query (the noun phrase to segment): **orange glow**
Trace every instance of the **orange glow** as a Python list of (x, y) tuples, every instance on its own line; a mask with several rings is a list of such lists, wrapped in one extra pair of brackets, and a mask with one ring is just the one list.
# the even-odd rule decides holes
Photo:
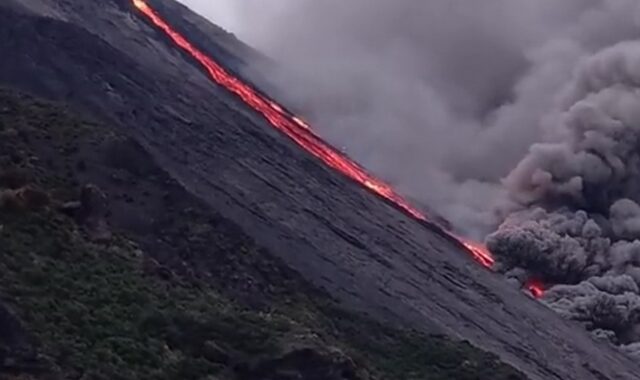
[(531, 293), (533, 297), (537, 299), (541, 298), (544, 294), (545, 290), (543, 285), (539, 282), (534, 280), (530, 280), (525, 286), (527, 290)]
[[(272, 100), (267, 98), (231, 74), (215, 61), (193, 45), (183, 36), (176, 31), (157, 13), (143, 0), (132, 0), (133, 5), (147, 17), (155, 26), (161, 30), (178, 46), (200, 63), (214, 82), (240, 97), (248, 106), (265, 117), (271, 125), (286, 135), (300, 146), (330, 167), (365, 187), (382, 198), (394, 204), (408, 215), (422, 222), (430, 222), (425, 214), (412, 206), (403, 197), (396, 193), (390, 185), (371, 175), (366, 170), (349, 158), (322, 140), (305, 121), (286, 112), (283, 107)], [(449, 232), (451, 236), (460, 242), (472, 255), (476, 260), (486, 267), (491, 267), (494, 263), (494, 259), (488, 251), (482, 244), (461, 239)]]
[(490, 268), (494, 265), (495, 261), (491, 254), (485, 246), (481, 243), (469, 240), (465, 238), (460, 237), (456, 237), (468, 250), (473, 256), (479, 262), (486, 267)]

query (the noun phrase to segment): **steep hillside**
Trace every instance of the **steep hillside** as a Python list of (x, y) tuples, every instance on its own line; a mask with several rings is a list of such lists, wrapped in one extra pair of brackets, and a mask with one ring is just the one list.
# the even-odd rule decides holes
[[(152, 171), (145, 163), (152, 159), (178, 189), (185, 189), (203, 202), (187, 208), (192, 210), (212, 209), (266, 250), (259, 257), (279, 260), (316, 287), (322, 288), (347, 309), (365, 313), (388, 325), (408, 327), (470, 341), (474, 345), (495, 353), (532, 379), (634, 379), (640, 376), (639, 366), (605, 345), (594, 342), (585, 333), (505, 283), (501, 277), (482, 268), (456, 246), (324, 166), (274, 130), (265, 121), (224, 90), (212, 84), (197, 65), (168, 42), (165, 36), (141, 19), (127, 0), (25, 0), (4, 2), (0, 7), (0, 51), (12, 52), (0, 59), (0, 82), (52, 99), (63, 101), (114, 126), (132, 141), (113, 148), (121, 166), (134, 165), (134, 174), (115, 174), (123, 183), (136, 182), (141, 195), (155, 187), (141, 178)], [(108, 221), (128, 232), (135, 231), (140, 249), (168, 262), (176, 273), (190, 273), (181, 261), (196, 263), (214, 273), (201, 281), (221, 289), (236, 280), (207, 248), (215, 247), (207, 226), (175, 227), (162, 206), (163, 193), (148, 199), (148, 208), (128, 203), (134, 188), (104, 189), (114, 201)], [(250, 51), (231, 37), (170, 0), (152, 1), (178, 28), (231, 69), (239, 71)], [(280, 271), (270, 275), (257, 273), (224, 296), (258, 302), (269, 285), (292, 277)], [(195, 241), (202, 250), (192, 258), (193, 250), (171, 239), (190, 235), (191, 228), (201, 232)], [(104, 188), (112, 173), (81, 178)], [(160, 220), (167, 230), (150, 231), (150, 220)], [(242, 258), (234, 248), (226, 261), (232, 263)], [(169, 194), (170, 204), (178, 204), (183, 195), (174, 198)], [(185, 219), (198, 220), (187, 212)], [(209, 220), (206, 212), (197, 217)], [(287, 299), (279, 293), (272, 298)]]
[(0, 313), (0, 378), (31, 378), (136, 379), (202, 379), (212, 375), (222, 379), (304, 378), (341, 379), (401, 379), (415, 377), (430, 379), (526, 379), (521, 374), (465, 343), (456, 343), (445, 338), (385, 327), (366, 317), (341, 310), (327, 295), (313, 289), (234, 225), (183, 190), (133, 141), (110, 128), (75, 117), (62, 106), (49, 104), (6, 90), (0, 90)]

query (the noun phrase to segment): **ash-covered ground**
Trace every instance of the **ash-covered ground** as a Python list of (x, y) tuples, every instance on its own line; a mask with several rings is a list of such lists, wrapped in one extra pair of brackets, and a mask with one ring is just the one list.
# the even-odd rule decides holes
[[(0, 62), (0, 82), (56, 100), (66, 101), (101, 119), (113, 122), (137, 140), (179, 183), (231, 220), (307, 279), (326, 290), (346, 306), (369, 314), (381, 320), (464, 339), (499, 355), (533, 379), (634, 379), (640, 377), (640, 367), (606, 344), (595, 341), (577, 325), (567, 321), (510, 285), (502, 276), (483, 269), (459, 248), (319, 163), (267, 125), (265, 121), (224, 90), (212, 84), (193, 61), (174, 48), (165, 38), (137, 15), (127, 0), (98, 1), (62, 0), (5, 1), (0, 6), (0, 48), (7, 53)], [(240, 71), (246, 58), (254, 53), (232, 37), (171, 0), (158, 0), (150, 2), (173, 24), (199, 46), (233, 70)]]

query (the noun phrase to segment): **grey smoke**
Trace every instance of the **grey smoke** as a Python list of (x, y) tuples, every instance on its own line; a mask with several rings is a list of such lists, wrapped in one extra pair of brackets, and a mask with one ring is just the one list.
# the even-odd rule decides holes
[(633, 239), (636, 237), (640, 236), (640, 205), (629, 199), (620, 199), (611, 206), (610, 213), (610, 218), (612, 225), (613, 231), (619, 238)]
[(278, 59), (280, 70), (266, 71), (262, 65), (253, 68), (269, 79), (280, 94), (309, 117), (315, 126), (324, 136), (411, 197), (433, 208), (460, 228), (479, 237), (493, 228), (500, 220), (493, 207), (505, 198), (500, 181), (539, 136), (538, 118), (553, 102), (543, 94), (555, 91), (563, 76), (569, 75), (573, 53), (562, 50), (554, 62), (548, 62), (546, 55), (555, 55), (556, 46), (534, 49), (556, 26), (549, 24), (570, 15), (549, 18), (552, 1), (539, 8), (526, 1), (491, 0), (483, 2), (433, 0), (420, 2), (405, 0), (303, 1), (291, 1), (270, 26), (256, 31), (262, 48)]
[(322, 0), (279, 0), (275, 9), (260, 1), (260, 12), (255, 12), (251, 2), (239, 3), (239, 14), (248, 20), (244, 33), (253, 44), (276, 59), (278, 65), (270, 66), (260, 63), (248, 68), (248, 73), (267, 80), (262, 83), (308, 117), (321, 134), (410, 197), (440, 213), (462, 232), (487, 239), (487, 244), (499, 261), (499, 268), (512, 282), (522, 285), (533, 277), (549, 286), (542, 301), (562, 315), (583, 324), (596, 337), (610, 342), (629, 354), (640, 357), (640, 63), (640, 3), (636, 0)]
[[(521, 199), (511, 199), (501, 181), (513, 170), (534, 143), (554, 139), (553, 132), (559, 101), (580, 61), (607, 47), (633, 37), (636, 32), (636, 2), (628, 0), (603, 1), (597, 0), (482, 0), (395, 0), (272, 0), (268, 1), (245, 0), (236, 2), (236, 16), (246, 21), (240, 35), (277, 60), (277, 66), (266, 66), (261, 62), (247, 70), (269, 81), (268, 85), (291, 105), (306, 115), (321, 134), (379, 175), (391, 182), (405, 194), (441, 214), (462, 232), (480, 238), (492, 231)], [(565, 193), (583, 186), (576, 178), (557, 185)], [(563, 151), (553, 151), (531, 159), (565, 159)], [(536, 180), (546, 181), (542, 171)], [(522, 192), (521, 197), (531, 197), (536, 195)]]
[[(527, 274), (520, 278), (538, 278), (551, 286), (544, 296), (543, 301), (566, 318), (581, 322), (595, 337), (609, 341), (631, 355), (640, 357), (640, 227), (640, 130), (640, 43), (638, 37), (639, 27), (634, 35), (601, 48), (577, 61), (573, 74), (556, 95), (555, 107), (548, 111), (548, 121), (545, 127), (545, 139), (532, 145), (529, 151), (503, 181), (518, 210), (506, 218), (498, 230), (487, 238), (488, 247), (499, 257), (503, 271), (512, 272), (516, 269)], [(635, 5), (628, 8), (630, 18), (636, 23), (639, 7)], [(612, 3), (598, 2), (604, 6)]]
[(557, 285), (550, 289), (545, 295), (543, 302), (547, 303), (550, 307), (566, 318), (581, 322), (598, 338), (607, 340), (615, 344), (623, 344), (640, 341), (640, 336), (637, 327), (640, 322), (640, 297), (638, 293), (638, 284), (628, 275), (612, 276), (608, 275), (603, 277), (594, 277), (575, 285)]

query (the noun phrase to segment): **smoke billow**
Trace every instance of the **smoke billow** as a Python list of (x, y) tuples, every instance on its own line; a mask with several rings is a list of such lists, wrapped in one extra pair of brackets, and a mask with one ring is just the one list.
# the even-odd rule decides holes
[[(556, 97), (554, 108), (549, 111), (549, 124), (545, 125), (547, 140), (533, 144), (525, 156), (502, 182), (520, 210), (508, 216), (499, 229), (487, 238), (488, 246), (500, 259), (502, 267), (508, 274), (526, 272), (525, 277), (534, 277), (552, 285), (542, 300), (565, 317), (582, 322), (597, 337), (621, 345), (626, 352), (640, 357), (640, 290), (640, 205), (640, 96), (640, 40), (628, 39), (603, 48), (579, 60), (573, 74)], [(638, 15), (638, 6), (629, 9), (631, 15)]]
[(560, 3), (552, 0), (430, 0), (417, 2), (410, 0), (325, 0), (281, 0), (272, 2), (272, 11), (262, 3), (258, 14), (253, 3), (238, 3), (238, 11), (248, 20), (242, 34), (279, 62), (276, 68), (260, 64), (249, 69), (268, 79), (272, 88), (293, 107), (306, 115), (323, 136), (415, 200), (445, 217), (463, 233), (481, 238), (494, 229), (511, 210), (518, 205), (502, 182), (536, 142), (554, 140), (554, 115), (580, 61), (613, 44), (632, 38), (636, 32), (633, 1), (568, 0)]
[[(545, 78), (559, 75), (562, 69), (531, 68), (531, 61), (547, 52), (528, 52), (528, 47), (545, 38), (548, 28), (539, 28), (535, 23), (546, 24), (547, 9), (536, 9), (524, 1), (491, 0), (483, 3), (444, 0), (416, 1), (360, 0), (346, 2), (337, 0), (322, 1), (296, 0), (281, 9), (272, 26), (258, 31), (259, 45), (279, 60), (281, 70), (266, 71), (262, 66), (256, 68), (271, 81), (287, 101), (308, 116), (322, 135), (414, 199), (434, 209), (466, 232), (481, 236), (492, 229), (499, 220), (492, 207), (505, 198), (499, 181), (538, 137), (537, 118), (550, 103), (542, 94), (556, 89), (559, 78)], [(538, 70), (545, 81), (521, 79), (531, 70)], [(565, 68), (564, 76), (569, 74), (569, 63), (556, 62)]]
[(261, 21), (243, 31), (255, 45), (279, 61), (276, 68), (258, 65), (250, 69), (269, 79), (269, 85), (292, 106), (306, 114), (321, 134), (406, 194), (444, 216), (462, 232), (486, 238), (489, 249), (499, 258), (499, 269), (520, 285), (533, 278), (549, 286), (542, 300), (564, 317), (581, 322), (597, 338), (613, 342), (626, 352), (640, 357), (640, 5), (637, 0), (393, 0), (281, 0), (275, 14), (262, 7)]

